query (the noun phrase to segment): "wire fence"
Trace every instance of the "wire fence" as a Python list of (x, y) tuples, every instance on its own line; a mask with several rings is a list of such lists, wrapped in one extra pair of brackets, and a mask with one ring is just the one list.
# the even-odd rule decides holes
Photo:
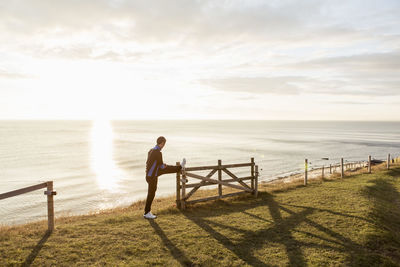
[[(274, 182), (287, 179), (300, 178), (300, 176), (304, 176), (307, 169), (308, 178), (316, 178), (321, 176), (328, 177), (333, 174), (341, 172), (341, 158), (316, 158), (309, 160), (308, 158), (308, 163), (305, 163), (303, 167), (298, 167), (298, 168), (272, 175), (263, 175), (263, 168), (260, 169), (260, 176), (259, 181), (265, 183)], [(365, 159), (353, 160), (347, 160), (343, 157), (343, 165), (344, 171), (354, 170), (361, 168), (367, 168), (369, 163), (367, 156)], [(371, 157), (372, 164), (383, 163), (387, 163), (388, 159), (390, 162), (388, 163), (400, 163), (400, 155), (394, 155), (388, 154), (386, 158), (380, 157)], [(325, 160), (330, 162), (326, 164), (320, 162)], [(312, 163), (314, 162), (319, 162), (316, 164)]]

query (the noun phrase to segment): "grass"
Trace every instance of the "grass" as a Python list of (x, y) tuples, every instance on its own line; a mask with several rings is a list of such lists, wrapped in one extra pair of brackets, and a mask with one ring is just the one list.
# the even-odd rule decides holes
[(394, 167), (390, 170), (384, 170), (381, 166), (374, 169), (374, 174), (363, 174), (364, 170), (355, 172), (343, 179), (338, 179), (333, 176), (328, 179), (311, 181), (307, 188), (299, 184), (261, 184), (259, 197), (245, 196), (195, 205), (182, 212), (173, 207), (173, 198), (157, 199), (154, 209), (159, 216), (155, 221), (149, 221), (142, 218), (143, 202), (137, 202), (130, 207), (111, 210), (96, 214), (60, 218), (56, 220), (56, 229), (51, 235), (46, 232), (46, 222), (41, 222), (12, 227), (1, 227), (0, 232), (0, 266), (26, 265), (41, 266), (57, 265), (62, 266), (80, 265), (147, 266), (153, 265), (172, 266), (305, 266), (400, 266), (400, 166)]

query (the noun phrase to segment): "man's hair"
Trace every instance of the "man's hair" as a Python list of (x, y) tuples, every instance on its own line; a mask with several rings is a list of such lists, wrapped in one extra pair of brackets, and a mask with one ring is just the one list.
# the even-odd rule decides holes
[(157, 145), (161, 144), (165, 142), (166, 142), (166, 138), (162, 136), (161, 136), (157, 138)]

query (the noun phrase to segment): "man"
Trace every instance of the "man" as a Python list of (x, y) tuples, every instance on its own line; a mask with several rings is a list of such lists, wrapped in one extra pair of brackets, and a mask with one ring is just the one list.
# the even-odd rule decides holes
[(161, 150), (165, 146), (166, 142), (165, 137), (161, 136), (157, 138), (157, 145), (148, 152), (148, 157), (146, 163), (146, 180), (148, 184), (148, 191), (145, 209), (144, 212), (144, 218), (149, 219), (154, 219), (157, 217), (151, 213), (151, 205), (154, 198), (157, 187), (158, 177), (163, 174), (180, 172), (182, 168), (185, 168), (186, 160), (184, 157), (180, 166), (170, 166), (163, 163), (162, 155)]

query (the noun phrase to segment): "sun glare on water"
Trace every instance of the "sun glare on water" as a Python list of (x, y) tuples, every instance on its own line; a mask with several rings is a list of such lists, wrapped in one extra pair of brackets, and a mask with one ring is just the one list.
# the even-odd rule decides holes
[(98, 185), (100, 189), (112, 191), (118, 189), (118, 183), (121, 178), (121, 170), (117, 167), (113, 158), (113, 145), (114, 135), (111, 123), (111, 121), (107, 120), (96, 120), (92, 122), (91, 137), (91, 170), (95, 173)]

